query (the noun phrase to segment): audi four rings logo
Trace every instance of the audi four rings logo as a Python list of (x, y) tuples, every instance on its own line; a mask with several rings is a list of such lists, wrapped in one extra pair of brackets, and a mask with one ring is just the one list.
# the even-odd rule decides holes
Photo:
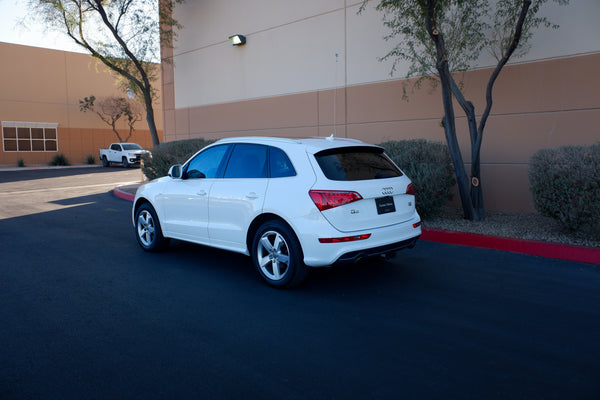
[(385, 195), (389, 195), (393, 194), (393, 187), (385, 187), (383, 188), (382, 189), (382, 194)]

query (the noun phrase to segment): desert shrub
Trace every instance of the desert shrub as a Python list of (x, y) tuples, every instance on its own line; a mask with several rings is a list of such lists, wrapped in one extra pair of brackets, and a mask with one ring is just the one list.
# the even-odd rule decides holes
[(90, 154), (88, 155), (86, 160), (88, 165), (92, 165), (95, 164), (96, 159), (94, 158), (96, 157)]
[(564, 228), (581, 236), (600, 238), (600, 143), (592, 146), (567, 146), (554, 149), (544, 149), (537, 152), (531, 158), (528, 172), (530, 189), (533, 196), (535, 209), (541, 214), (558, 220)]
[(416, 203), (417, 210), (423, 219), (439, 214), (440, 210), (451, 198), (450, 190), (455, 183), (454, 173), (448, 148), (445, 144), (428, 141), (424, 139), (389, 141), (378, 145), (383, 147), (388, 155), (412, 181), (415, 189)]
[(17, 163), (18, 167), (25, 167), (25, 164), (23, 159), (21, 158), (19, 158)]
[(51, 160), (50, 165), (55, 166), (66, 166), (70, 165), (70, 164), (67, 158), (64, 154), (60, 153), (62, 154), (58, 154)]
[(189, 139), (187, 140), (175, 141), (162, 143), (151, 150), (152, 157), (144, 160), (143, 171), (147, 178), (151, 180), (161, 177), (166, 176), (170, 167), (176, 164), (183, 164), (191, 156), (199, 150), (215, 141), (210, 140), (200, 139)]

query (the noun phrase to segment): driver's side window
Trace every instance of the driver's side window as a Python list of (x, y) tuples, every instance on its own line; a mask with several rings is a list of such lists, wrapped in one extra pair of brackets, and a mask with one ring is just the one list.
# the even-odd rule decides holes
[(221, 145), (219, 146), (212, 147), (200, 153), (189, 162), (186, 168), (184, 178), (192, 179), (207, 178), (216, 178), (225, 155), (231, 145)]

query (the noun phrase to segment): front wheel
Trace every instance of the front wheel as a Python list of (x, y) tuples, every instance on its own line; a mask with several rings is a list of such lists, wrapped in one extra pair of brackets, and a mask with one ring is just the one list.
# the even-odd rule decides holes
[(126, 157), (123, 157), (122, 160), (122, 166), (125, 168), (129, 168), (130, 165)]
[(282, 288), (292, 287), (300, 284), (306, 278), (309, 269), (303, 262), (302, 250), (298, 240), (292, 230), (286, 225), (278, 221), (268, 221), (261, 226), (257, 231), (254, 237), (252, 248), (252, 259), (254, 265), (264, 280), (271, 286)]
[(140, 246), (146, 251), (153, 252), (157, 252), (165, 249), (168, 243), (168, 239), (163, 236), (159, 220), (154, 209), (150, 204), (146, 203), (141, 205), (136, 212), (135, 227), (136, 238)]

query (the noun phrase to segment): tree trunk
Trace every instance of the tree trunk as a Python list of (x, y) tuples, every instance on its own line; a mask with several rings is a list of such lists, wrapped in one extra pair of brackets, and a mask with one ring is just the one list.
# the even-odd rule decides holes
[[(502, 69), (518, 46), (520, 41), (525, 20), (532, 2), (531, 0), (522, 0), (520, 13), (510, 43), (489, 79), (486, 91), (486, 107), (481, 117), (478, 128), (473, 104), (465, 99), (461, 91), (449, 71), (446, 49), (443, 36), (437, 26), (435, 9), (439, 6), (438, 0), (424, 0), (420, 5), (425, 17), (424, 21), (428, 34), (436, 46), (437, 58), (436, 66), (442, 86), (442, 96), (445, 114), (444, 125), (446, 138), (453, 163), (465, 219), (480, 220), (485, 218), (481, 180), (480, 154), (484, 129), (493, 104), (492, 90), (495, 82)], [(455, 117), (452, 102), (453, 94), (467, 116), (471, 145), (471, 176), (470, 183), (466, 174), (456, 136)]]
[(473, 220), (478, 221), (485, 219), (485, 215), (483, 199), (483, 195), (481, 183), (480, 172), (480, 161), (472, 163), (471, 172), (471, 186), (470, 197), (472, 205), (473, 211)]
[(470, 192), (469, 197), (472, 209), (472, 217), (468, 219), (479, 221), (484, 219), (485, 215), (483, 203), (483, 197), (481, 185), (480, 166), (480, 157), (481, 141), (480, 132), (478, 132), (476, 115), (475, 114), (475, 108), (471, 101), (466, 100), (463, 94), (450, 73), (448, 73), (445, 78), (449, 80), (451, 91), (463, 110), (467, 118), (469, 132), (471, 145), (471, 174), (470, 186)]
[(160, 141), (155, 123), (154, 114), (151, 95), (150, 91), (150, 87), (145, 87), (143, 91), (145, 103), (146, 113), (146, 118), (149, 128), (153, 143), (153, 147), (157, 147), (160, 143)]
[[(469, 190), (469, 180), (465, 170), (464, 164), (457, 138), (456, 131), (455, 116), (452, 101), (452, 94), (447, 79), (441, 78), (443, 104), (445, 113), (444, 120), (444, 127), (446, 139), (454, 168), (462, 206), (464, 218), (472, 220), (474, 218), (473, 209), (470, 199)], [(440, 70), (440, 78), (444, 75)]]
[(454, 168), (463, 210), (464, 218), (472, 220), (474, 217), (473, 206), (471, 201), (469, 190), (469, 180), (466, 173), (456, 134), (456, 124), (452, 98), (454, 82), (449, 70), (448, 59), (443, 36), (437, 27), (435, 19), (435, 12), (436, 0), (427, 0), (424, 11), (427, 16), (425, 23), (429, 34), (436, 47), (437, 57), (436, 67), (441, 81), (443, 106), (445, 114), (444, 119), (444, 128), (446, 138)]

